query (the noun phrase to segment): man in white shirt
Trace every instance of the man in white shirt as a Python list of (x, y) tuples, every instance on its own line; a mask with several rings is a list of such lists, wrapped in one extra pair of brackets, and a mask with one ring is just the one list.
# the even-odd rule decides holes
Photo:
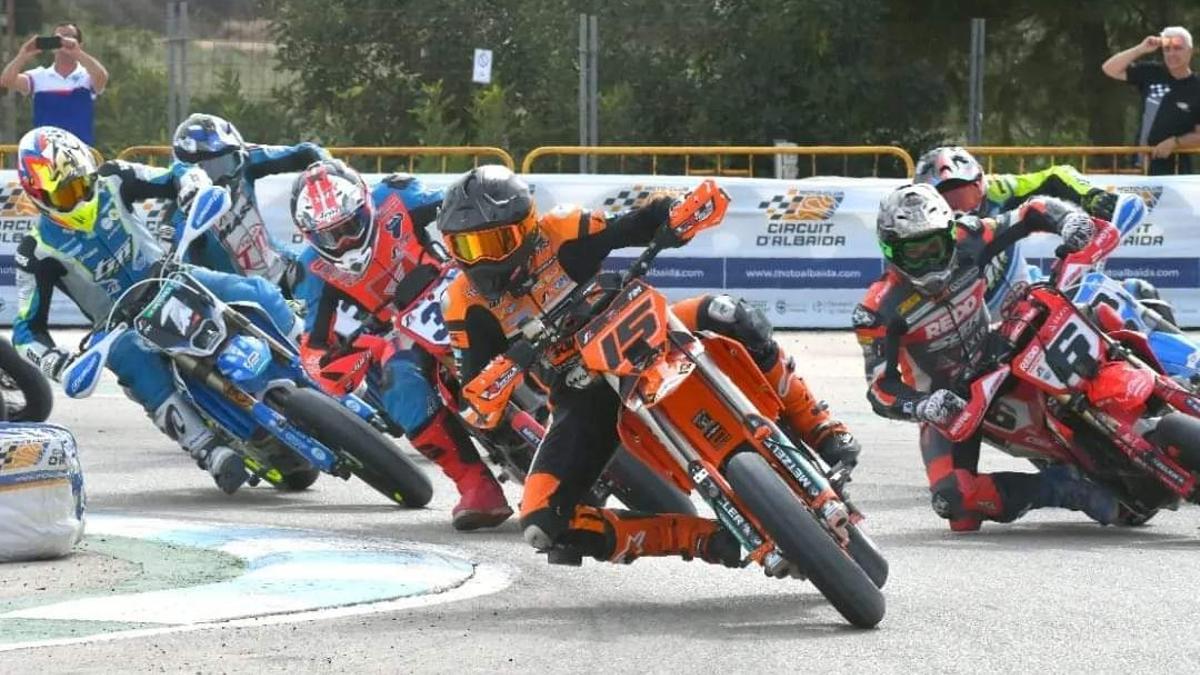
[(55, 126), (69, 131), (89, 145), (94, 145), (94, 100), (104, 89), (108, 79), (108, 72), (101, 63), (82, 49), (82, 32), (75, 23), (60, 23), (53, 33), (62, 39), (62, 46), (54, 51), (54, 60), (51, 66), (40, 67), (22, 72), (22, 68), (40, 53), (35, 42), (38, 36), (32, 36), (23, 44), (18, 53), (0, 72), (0, 85), (33, 97), (33, 123), (34, 127)]

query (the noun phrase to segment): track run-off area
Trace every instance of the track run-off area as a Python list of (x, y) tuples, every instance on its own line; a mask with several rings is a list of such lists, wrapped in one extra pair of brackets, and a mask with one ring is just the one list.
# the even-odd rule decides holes
[[(449, 481), (408, 448), (434, 481), (437, 493), (429, 508), (411, 512), (395, 508), (363, 484), (323, 477), (307, 492), (285, 494), (260, 486), (227, 497), (108, 380), (93, 398), (75, 402), (59, 395), (51, 421), (70, 427), (78, 439), (92, 518), (81, 549), (62, 561), (0, 565), (0, 672), (147, 671), (186, 672), (499, 672), (699, 672), (777, 669), (846, 672), (1194, 672), (1200, 669), (1200, 645), (1195, 638), (1200, 603), (1200, 507), (1162, 513), (1141, 529), (1102, 527), (1071, 511), (1043, 510), (1010, 525), (985, 524), (980, 532), (954, 535), (931, 510), (913, 425), (877, 418), (867, 406), (860, 351), (850, 332), (788, 332), (779, 336), (812, 386), (852, 428), (865, 447), (851, 492), (891, 566), (887, 616), (875, 631), (851, 629), (807, 582), (767, 580), (758, 569), (730, 570), (670, 559), (644, 559), (627, 566), (586, 561), (581, 568), (550, 566), (523, 542), (514, 520), (493, 531), (459, 534), (449, 527), (449, 510), (457, 498)], [(985, 448), (982, 469), (1033, 470), (1029, 465)], [(510, 501), (519, 501), (519, 486), (507, 485)]]

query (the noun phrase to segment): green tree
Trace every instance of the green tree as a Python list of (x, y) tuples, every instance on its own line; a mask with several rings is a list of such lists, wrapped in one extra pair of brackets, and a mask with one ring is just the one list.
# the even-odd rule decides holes
[(256, 143), (295, 144), (297, 136), (293, 120), (286, 116), (281, 116), (274, 102), (249, 100), (243, 92), (239, 74), (232, 67), (226, 67), (218, 74), (218, 87), (208, 95), (191, 99), (191, 111), (218, 115), (233, 122), (245, 139)]
[[(460, 146), (465, 144), (465, 135), (458, 120), (453, 117), (453, 105), (444, 92), (441, 80), (421, 86), (422, 99), (410, 112), (414, 118), (416, 139), (421, 146)], [(417, 162), (417, 171), (433, 172), (442, 170), (441, 158), (420, 158)], [(458, 171), (465, 170), (469, 164), (466, 158), (453, 158), (445, 164), (448, 171)]]
[(527, 117), (526, 111), (522, 108), (510, 105), (506, 89), (497, 81), (476, 90), (472, 97), (468, 113), (472, 129), (471, 137), (474, 145), (493, 146), (504, 148), (510, 147), (513, 139), (519, 132)]

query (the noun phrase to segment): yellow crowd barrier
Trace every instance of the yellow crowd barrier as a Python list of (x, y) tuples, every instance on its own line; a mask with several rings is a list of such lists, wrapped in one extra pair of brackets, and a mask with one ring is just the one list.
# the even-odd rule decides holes
[[(408, 146), (404, 147), (326, 147), (328, 151), (335, 157), (347, 160), (361, 169), (378, 172), (402, 170), (412, 172), (417, 170), (444, 173), (462, 170), (464, 165), (477, 166), (481, 163), (500, 163), (515, 170), (515, 162), (509, 153), (499, 147), (481, 146)], [(171, 155), (171, 146), (151, 145), (127, 147), (118, 154), (118, 158), (145, 162), (154, 165), (167, 163)], [(470, 161), (454, 161), (458, 159)]]
[[(902, 166), (905, 176), (911, 176), (914, 169), (913, 159), (904, 149), (892, 146), (597, 146), (546, 146), (533, 149), (525, 157), (522, 163), (522, 173), (535, 173), (535, 163), (544, 158), (555, 158), (555, 171), (562, 172), (564, 159), (571, 157), (616, 157), (616, 172), (647, 172), (655, 175), (663, 171), (688, 175), (755, 176), (755, 157), (786, 155), (807, 158), (811, 176), (818, 174), (818, 159), (841, 159), (842, 175), (851, 175), (851, 158), (871, 157), (870, 176), (880, 176), (880, 158), (892, 158), (895, 162), (893, 176)], [(726, 160), (735, 159), (740, 162), (744, 158), (746, 164), (735, 167), (727, 165)], [(825, 169), (823, 173), (830, 175), (839, 173)], [(823, 160), (822, 167), (829, 166)], [(666, 167), (668, 157), (672, 160)]]
[[(968, 150), (980, 161), (987, 173), (1014, 172), (1021, 173), (1063, 163), (1072, 165), (1082, 173), (1145, 174), (1149, 168), (1148, 155), (1154, 148), (1149, 146), (968, 146)], [(1200, 155), (1200, 147), (1179, 149), (1174, 155), (1174, 173), (1179, 173), (1179, 158), (1181, 154)], [(1141, 154), (1141, 161), (1136, 166), (1133, 159)]]
[[(736, 176), (756, 176), (755, 158), (782, 155), (796, 156), (800, 166), (816, 176), (820, 167), (824, 175), (913, 175), (914, 159), (901, 148), (893, 146), (811, 146), (787, 147), (765, 146), (544, 146), (528, 152), (520, 166), (523, 173), (532, 173), (552, 162), (551, 171), (575, 171), (579, 165), (566, 164), (566, 160), (583, 156), (612, 159), (605, 169), (633, 173)], [(1083, 173), (1144, 174), (1148, 167), (1147, 157), (1153, 148), (1145, 146), (968, 146), (989, 173), (1031, 171), (1062, 162), (1073, 165)], [(511, 155), (502, 148), (486, 146), (410, 146), (402, 147), (330, 147), (328, 152), (366, 171), (454, 172), (485, 163), (500, 163), (514, 170), (517, 166)], [(123, 149), (116, 157), (161, 166), (170, 161), (171, 147), (163, 145), (138, 145)], [(0, 167), (16, 168), (17, 144), (0, 144)], [(1177, 174), (1180, 155), (1200, 155), (1200, 147), (1180, 149), (1173, 157)], [(104, 158), (93, 149), (98, 162)]]

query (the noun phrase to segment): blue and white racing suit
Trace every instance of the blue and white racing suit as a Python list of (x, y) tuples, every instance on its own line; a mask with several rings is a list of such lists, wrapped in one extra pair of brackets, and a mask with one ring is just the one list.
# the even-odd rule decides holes
[[(91, 232), (67, 230), (43, 215), (17, 248), (16, 274), (19, 308), (13, 327), (13, 342), (19, 353), (38, 366), (48, 351), (59, 351), (47, 328), (51, 301), (55, 289), (65, 293), (97, 328), (102, 327), (116, 299), (131, 286), (154, 275), (163, 252), (157, 240), (132, 212), (134, 201), (163, 197), (171, 189), (167, 170), (114, 161), (101, 166), (96, 186), (99, 199), (97, 220)], [(167, 358), (148, 349), (132, 330), (119, 337), (110, 350), (108, 365), (131, 398), (143, 406), (152, 417), (175, 391)], [(294, 330), (295, 318), (277, 288), (263, 278), (248, 278), (195, 268), (189, 271), (224, 302), (257, 302), (285, 334)], [(137, 180), (126, 182), (122, 178), (137, 174)]]
[[(296, 260), (288, 242), (281, 242), (272, 237), (259, 211), (255, 188), (256, 180), (270, 175), (301, 171), (315, 161), (329, 158), (329, 154), (317, 145), (306, 142), (293, 146), (269, 146), (249, 145), (247, 158), (238, 178), (228, 185), (233, 201), (230, 211), (208, 232), (191, 246), (187, 258), (188, 262), (218, 271), (245, 276), (265, 277), (290, 294), (291, 281), (287, 273)], [(184, 191), (188, 181), (209, 182), (207, 176), (196, 165), (175, 161), (169, 169), (175, 184), (175, 191)], [(185, 215), (180, 208), (172, 214), (169, 227), (164, 228), (159, 237), (170, 240), (172, 246), (177, 245), (182, 234)]]

